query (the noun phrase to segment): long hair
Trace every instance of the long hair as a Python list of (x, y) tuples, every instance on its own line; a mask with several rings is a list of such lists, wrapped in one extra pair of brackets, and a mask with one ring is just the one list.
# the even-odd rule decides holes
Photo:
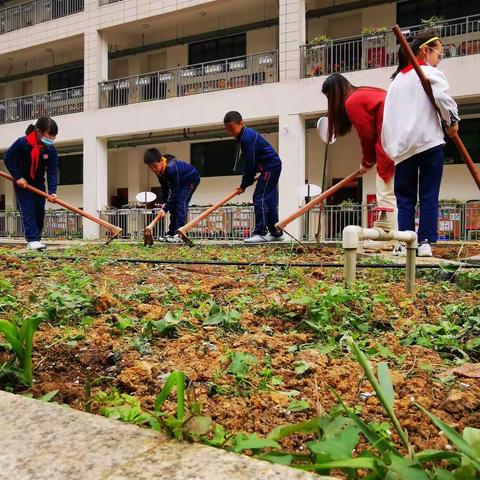
[(322, 88), (322, 92), (327, 97), (328, 103), (328, 116), (329, 122), (328, 133), (329, 141), (333, 140), (333, 136), (338, 137), (346, 135), (352, 129), (352, 124), (347, 114), (345, 107), (345, 101), (350, 93), (357, 88), (350, 83), (344, 76), (338, 73), (333, 73), (324, 81)]
[[(411, 49), (416, 57), (420, 50), (420, 46), (429, 40), (437, 36), (436, 32), (433, 30), (424, 30), (416, 35), (415, 37), (411, 37), (407, 39)], [(392, 81), (396, 77), (401, 70), (408, 66), (409, 62), (408, 56), (402, 47), (400, 45), (398, 52), (398, 66), (396, 70), (391, 77)], [(436, 40), (428, 46), (434, 46), (440, 43), (440, 40)]]

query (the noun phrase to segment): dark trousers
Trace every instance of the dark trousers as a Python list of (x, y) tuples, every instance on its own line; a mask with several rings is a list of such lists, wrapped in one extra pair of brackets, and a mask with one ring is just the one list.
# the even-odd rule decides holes
[(253, 232), (254, 235), (265, 235), (268, 231), (275, 236), (279, 236), (275, 226), (278, 221), (278, 184), (281, 172), (281, 169), (274, 171), (266, 171), (262, 172), (260, 177), (257, 181), (257, 184), (253, 196), (253, 201), (255, 213), (255, 228)]
[[(24, 232), (27, 242), (40, 241), (44, 224), (45, 210), (45, 199), (25, 189), (15, 186), (15, 191), (17, 200), (17, 204), (22, 216)], [(45, 191), (45, 185), (32, 185), (39, 189)]]
[(177, 231), (180, 228), (187, 223), (187, 219), (189, 203), (194, 193), (200, 182), (200, 178), (192, 182), (181, 185), (178, 192), (174, 208), (170, 212), (170, 222), (167, 234), (173, 236)]
[(417, 154), (403, 161), (396, 166), (395, 177), (395, 192), (398, 210), (398, 226), (401, 231), (408, 230), (415, 231), (415, 211), (418, 197), (420, 204), (420, 214), (418, 234), (419, 242), (426, 240), (434, 244), (437, 240), (438, 212), (438, 199), (443, 170), (444, 156), (444, 149), (442, 145)]

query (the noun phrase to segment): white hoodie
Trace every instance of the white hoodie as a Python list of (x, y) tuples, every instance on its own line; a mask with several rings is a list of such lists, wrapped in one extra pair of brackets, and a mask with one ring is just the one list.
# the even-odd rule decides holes
[[(408, 67), (396, 76), (388, 90), (385, 102), (382, 132), (382, 146), (390, 158), (397, 164), (410, 157), (434, 147), (445, 144), (441, 121), (438, 114), (432, 105), (422, 86), (418, 76), (414, 69)], [(446, 77), (442, 71), (435, 67), (423, 64), (421, 67), (431, 84), (435, 101), (440, 110), (442, 118), (446, 125), (450, 126), (452, 122), (459, 121), (457, 104), (448, 93), (449, 87)]]

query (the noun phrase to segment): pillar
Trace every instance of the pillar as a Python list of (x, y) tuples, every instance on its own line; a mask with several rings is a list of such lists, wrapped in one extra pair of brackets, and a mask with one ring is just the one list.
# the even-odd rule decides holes
[[(280, 202), (279, 215), (281, 219), (293, 213), (304, 203), (304, 199), (298, 192), (299, 188), (305, 184), (305, 123), (301, 116), (297, 114), (281, 114), (279, 118), (279, 154), (282, 161), (282, 172), (279, 183), (279, 194)], [(287, 231), (300, 240), (303, 231), (303, 216), (290, 224)]]
[[(84, 138), (83, 152), (84, 160), (83, 204), (84, 211), (95, 216), (99, 215), (99, 211), (104, 209), (108, 204), (108, 165), (107, 140), (96, 138), (94, 132), (88, 132)], [(100, 227), (96, 224), (87, 219), (83, 219), (83, 230), (85, 239), (95, 239), (100, 237)]]

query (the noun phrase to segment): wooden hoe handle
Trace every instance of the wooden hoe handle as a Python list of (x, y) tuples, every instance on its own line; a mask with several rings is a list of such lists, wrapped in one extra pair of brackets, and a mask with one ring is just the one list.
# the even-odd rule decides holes
[[(89, 214), (78, 208), (73, 206), (62, 200), (56, 197), (54, 203), (58, 204), (66, 209), (78, 214), (104, 227), (112, 232), (117, 236), (122, 230), (122, 229), (107, 222), (94, 216)], [(50, 199), (50, 195), (45, 192), (27, 184), (24, 188), (38, 195), (47, 199)], [(0, 170), (0, 176), (16, 184), (16, 182), (14, 178), (8, 174)]]
[[(395, 25), (392, 29), (397, 39), (407, 55), (409, 60), (416, 72), (426, 93), (435, 109), (441, 117), (440, 111), (435, 101), (432, 90), (431, 84), (419, 64), (415, 56), (403, 34), (399, 26)], [(480, 172), (473, 161), (458, 133), (457, 133), (452, 137), (451, 137), (457, 149), (463, 158), (478, 188), (480, 189)]]
[(361, 170), (357, 170), (336, 184), (325, 191), (317, 197), (309, 202), (292, 214), (275, 225), (278, 229), (283, 231), (287, 225), (303, 215), (345, 186), (353, 180), (362, 175)]

